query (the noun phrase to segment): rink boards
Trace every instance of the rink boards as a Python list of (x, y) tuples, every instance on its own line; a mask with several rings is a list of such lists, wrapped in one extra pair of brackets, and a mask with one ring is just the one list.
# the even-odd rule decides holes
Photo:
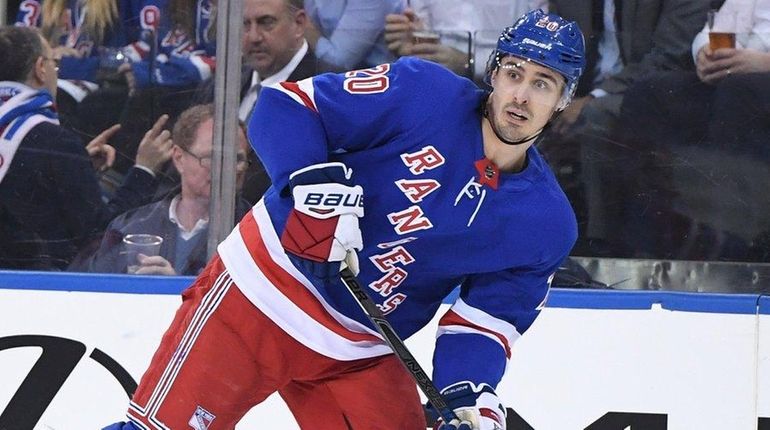
[[(727, 295), (632, 291), (553, 290), (546, 309), (527, 334), (514, 346), (513, 358), (498, 390), (517, 429), (672, 429), (770, 429), (770, 297), (754, 295)], [(123, 418), (130, 392), (140, 377), (180, 301), (178, 292), (191, 282), (191, 278), (176, 278), (0, 272), (0, 429), (95, 429)], [(274, 396), (248, 413), (237, 429), (294, 429), (298, 427), (280, 398)], [(436, 319), (433, 323), (406, 342), (426, 369), (430, 369)]]

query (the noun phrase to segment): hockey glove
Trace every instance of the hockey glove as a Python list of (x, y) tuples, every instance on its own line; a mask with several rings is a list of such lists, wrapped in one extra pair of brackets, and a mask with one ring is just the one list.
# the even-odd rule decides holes
[(291, 173), (289, 184), (294, 201), (294, 206), (287, 219), (286, 225), (281, 237), (281, 243), (287, 252), (302, 258), (304, 267), (315, 276), (322, 278), (334, 277), (340, 270), (340, 263), (344, 260), (354, 273), (358, 274), (358, 263), (355, 251), (363, 248), (358, 218), (364, 215), (362, 190), (361, 186), (353, 186), (351, 179), (352, 171), (343, 164), (338, 162), (313, 165)]
[(448, 405), (458, 417), (459, 421), (444, 423), (442, 419), (438, 418), (438, 413), (430, 404), (427, 408), (428, 412), (437, 419), (434, 429), (439, 430), (506, 430), (505, 410), (495, 392), (488, 384), (475, 385), (469, 381), (463, 381), (454, 384), (442, 390), (442, 394)]

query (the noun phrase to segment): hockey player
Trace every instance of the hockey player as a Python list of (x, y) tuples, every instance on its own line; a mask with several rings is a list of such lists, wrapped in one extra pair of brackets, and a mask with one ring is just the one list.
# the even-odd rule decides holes
[(514, 341), (530, 327), (546, 300), (550, 278), (575, 241), (577, 230), (573, 211), (549, 169), (533, 145), (541, 130), (569, 103), (584, 64), (584, 41), (577, 24), (534, 10), (504, 30), (487, 66), (491, 94), (439, 65), (414, 58), (343, 74), (328, 74), (263, 90), (249, 124), (249, 137), (274, 182), (268, 192), (219, 247), (215, 258), (183, 296), (184, 300), (130, 403), (128, 414), (131, 424), (113, 425), (110, 429), (231, 429), (250, 408), (277, 390), (303, 429), (424, 429), (426, 424), (415, 385), (337, 277), (342, 259), (359, 273), (359, 277), (398, 333), (406, 338), (428, 323), (447, 294), (460, 284), (460, 295), (440, 320), (433, 360), (434, 381), (462, 422), (436, 423), (439, 429), (505, 429), (505, 411), (494, 390), (504, 374)]

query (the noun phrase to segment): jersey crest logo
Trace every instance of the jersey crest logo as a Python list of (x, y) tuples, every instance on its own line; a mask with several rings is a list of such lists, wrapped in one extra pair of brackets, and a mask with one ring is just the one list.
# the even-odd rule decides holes
[(196, 410), (190, 419), (188, 423), (193, 429), (198, 430), (207, 430), (215, 418), (215, 415), (209, 412), (200, 406), (197, 406)]

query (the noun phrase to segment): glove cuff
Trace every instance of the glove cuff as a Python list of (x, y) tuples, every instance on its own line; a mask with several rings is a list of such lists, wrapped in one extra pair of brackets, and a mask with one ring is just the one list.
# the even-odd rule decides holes
[(298, 170), (290, 174), (289, 179), (289, 184), (292, 189), (297, 186), (304, 185), (332, 183), (336, 183), (345, 185), (352, 186), (352, 169), (347, 168), (346, 164), (339, 162), (330, 162), (311, 165)]

